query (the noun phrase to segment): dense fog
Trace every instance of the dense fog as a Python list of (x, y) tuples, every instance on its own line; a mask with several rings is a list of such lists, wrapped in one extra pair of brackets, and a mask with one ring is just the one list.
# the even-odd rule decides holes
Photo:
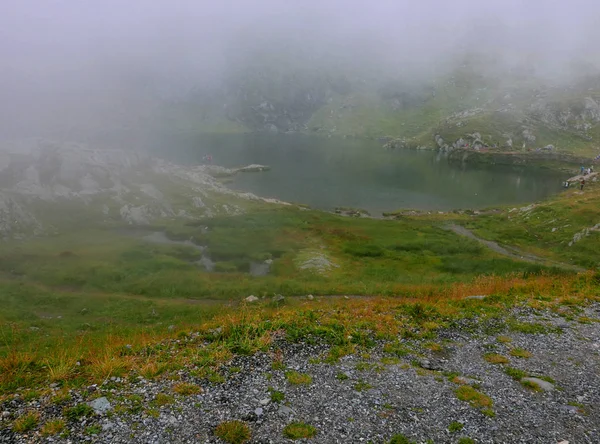
[(536, 66), (533, 72), (539, 77), (563, 82), (594, 70), (598, 61), (600, 4), (594, 1), (494, 0), (365, 1), (361, 0), (296, 0), (217, 1), (115, 0), (76, 2), (65, 0), (4, 0), (0, 6), (0, 117), (2, 135), (42, 132), (55, 127), (77, 127), (95, 129), (105, 126), (143, 126), (161, 102), (184, 99), (193, 91), (218, 91), (233, 77), (243, 77), (250, 66), (265, 66), (291, 70), (320, 70), (369, 79), (402, 78), (408, 82), (423, 82), (444, 74), (463, 60), (466, 54), (477, 54), (493, 72), (525, 64)]

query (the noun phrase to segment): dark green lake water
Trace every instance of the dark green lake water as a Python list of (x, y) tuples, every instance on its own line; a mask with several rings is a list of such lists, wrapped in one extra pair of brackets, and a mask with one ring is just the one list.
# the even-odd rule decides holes
[(176, 134), (161, 136), (154, 140), (156, 153), (162, 157), (174, 162), (188, 165), (202, 163), (203, 155), (212, 154), (214, 164), (231, 167), (257, 163), (272, 166), (269, 172), (237, 174), (230, 188), (252, 192), (260, 196), (307, 204), (314, 208), (331, 209), (340, 206), (366, 209), (373, 214), (404, 208), (439, 210), (480, 208), (503, 204), (519, 204), (535, 201), (560, 191), (563, 176), (538, 169), (519, 169), (502, 166), (480, 168), (448, 164), (444, 158), (433, 152), (404, 150), (386, 151), (377, 142), (295, 135), (270, 134), (209, 135)]

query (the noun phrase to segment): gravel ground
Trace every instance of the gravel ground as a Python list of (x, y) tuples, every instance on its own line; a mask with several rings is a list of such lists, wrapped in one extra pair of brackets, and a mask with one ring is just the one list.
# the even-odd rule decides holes
[[(477, 443), (600, 443), (600, 308), (598, 304), (585, 309), (586, 323), (569, 321), (550, 313), (523, 311), (516, 313), (522, 321), (541, 322), (556, 328), (557, 333), (525, 334), (506, 330), (503, 334), (513, 339), (509, 344), (498, 341), (496, 332), (492, 335), (474, 332), (472, 326), (464, 325), (440, 332), (436, 342), (443, 347), (433, 352), (422, 342), (405, 340), (405, 345), (418, 351), (402, 357), (399, 362), (381, 361), (387, 355), (381, 346), (368, 350), (369, 356), (358, 354), (343, 357), (335, 365), (315, 361), (327, 351), (327, 347), (277, 341), (272, 347), (282, 349), (285, 368), (311, 375), (313, 381), (307, 385), (292, 385), (286, 379), (284, 370), (274, 370), (272, 352), (235, 358), (224, 372), (227, 382), (214, 384), (182, 374), (182, 379), (202, 385), (202, 393), (185, 397), (176, 395), (174, 403), (158, 408), (154, 417), (146, 410), (157, 393), (172, 393), (173, 380), (148, 381), (141, 379), (134, 383), (113, 381), (106, 385), (73, 394), (72, 405), (105, 395), (111, 403), (111, 411), (67, 423), (68, 437), (45, 438), (36, 430), (18, 436), (8, 426), (26, 411), (35, 409), (41, 412), (40, 423), (60, 416), (63, 408), (38, 400), (27, 403), (17, 397), (0, 405), (0, 443), (50, 442), (145, 443), (221, 443), (213, 432), (220, 422), (235, 419), (245, 421), (252, 430), (251, 443), (283, 443), (292, 441), (283, 437), (283, 428), (292, 421), (304, 421), (319, 430), (314, 438), (300, 442), (329, 443), (384, 443), (399, 432), (415, 442), (454, 443), (467, 436)], [(455, 391), (460, 387), (452, 377), (456, 375), (492, 399), (494, 416), (457, 398)], [(507, 366), (523, 370), (529, 375), (554, 380), (551, 391), (534, 391), (504, 373)], [(144, 407), (135, 413), (125, 413), (116, 408), (123, 396), (138, 394)], [(491, 364), (483, 356), (492, 352), (508, 357), (508, 364)], [(279, 403), (271, 401), (269, 387), (283, 392), (286, 398)], [(516, 347), (529, 351), (531, 358), (514, 357), (509, 352)], [(464, 426), (461, 430), (450, 432), (447, 427), (456, 420)], [(89, 425), (97, 425), (98, 434), (89, 435)]]

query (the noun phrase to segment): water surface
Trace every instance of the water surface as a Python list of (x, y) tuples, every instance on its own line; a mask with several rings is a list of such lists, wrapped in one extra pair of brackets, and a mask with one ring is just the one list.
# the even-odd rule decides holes
[(230, 186), (235, 189), (292, 202), (307, 204), (315, 208), (328, 210), (338, 207), (365, 208), (373, 214), (404, 208), (431, 210), (445, 210), (463, 208), (481, 208), (505, 204), (520, 204), (541, 199), (560, 190), (563, 175), (533, 168), (498, 166), (477, 167), (448, 164), (445, 158), (434, 152), (405, 150), (387, 151), (374, 141), (277, 134), (199, 135), (181, 134), (163, 135), (155, 140), (155, 153), (172, 161), (185, 164), (198, 164), (206, 154), (212, 155), (214, 164), (233, 167), (254, 163), (269, 165), (273, 168), (267, 172), (238, 174)]

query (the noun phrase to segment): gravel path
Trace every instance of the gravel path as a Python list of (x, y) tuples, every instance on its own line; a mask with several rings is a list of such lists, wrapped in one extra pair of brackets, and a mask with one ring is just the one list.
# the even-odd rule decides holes
[[(470, 437), (477, 443), (558, 443), (564, 440), (578, 444), (600, 442), (600, 304), (581, 311), (579, 320), (567, 320), (552, 313), (521, 309), (513, 314), (522, 321), (545, 324), (553, 333), (527, 334), (509, 330), (506, 325), (480, 325), (477, 321), (467, 322), (439, 332), (435, 346), (419, 340), (401, 339), (402, 346), (412, 351), (396, 360), (380, 346), (343, 357), (337, 363), (327, 364), (318, 359), (329, 349), (325, 346), (289, 343), (283, 339), (276, 340), (270, 349), (281, 350), (285, 368), (273, 369), (273, 352), (235, 358), (222, 373), (227, 379), (223, 384), (196, 380), (183, 370), (180, 374), (182, 379), (202, 386), (202, 393), (185, 397), (175, 395), (175, 403), (156, 408), (154, 416), (146, 409), (158, 393), (172, 393), (173, 380), (140, 380), (133, 383), (116, 380), (98, 388), (92, 387), (75, 394), (72, 404), (104, 396), (110, 401), (112, 411), (68, 423), (69, 435), (65, 437), (42, 438), (38, 430), (17, 436), (5, 426), (29, 409), (36, 408), (42, 412), (41, 423), (60, 414), (63, 408), (34, 401), (26, 403), (19, 398), (1, 404), (0, 443), (46, 442), (149, 443), (222, 443), (214, 434), (215, 427), (224, 420), (245, 420), (252, 432), (251, 443), (284, 443), (293, 441), (283, 437), (283, 428), (292, 421), (304, 421), (318, 430), (314, 438), (300, 442), (327, 443), (386, 443), (395, 434), (401, 433), (414, 442), (457, 443), (461, 438)], [(528, 375), (551, 380), (550, 391), (534, 391), (505, 373), (510, 368), (520, 369)], [(456, 393), (462, 387), (490, 396), (492, 412), (458, 399)], [(290, 370), (311, 375), (311, 384), (292, 385), (284, 374)], [(132, 394), (143, 406), (136, 412), (119, 411), (118, 404), (127, 406)], [(505, 356), (510, 362), (493, 364), (484, 358), (489, 352)], [(271, 390), (281, 391), (285, 397), (280, 403), (271, 401)], [(95, 424), (99, 433), (91, 436), (83, 431)], [(514, 356), (525, 352), (531, 353), (530, 358)], [(455, 432), (447, 429), (453, 421)]]

